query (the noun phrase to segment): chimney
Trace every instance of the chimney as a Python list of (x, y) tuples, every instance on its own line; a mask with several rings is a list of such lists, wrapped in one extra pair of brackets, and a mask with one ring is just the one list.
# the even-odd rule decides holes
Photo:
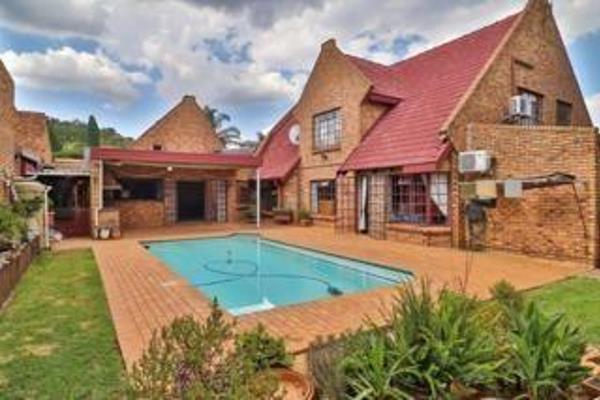
[(331, 38), (326, 41), (322, 43), (321, 48), (323, 50), (335, 48), (337, 48), (336, 41), (334, 38)]
[(196, 102), (195, 96), (187, 94), (183, 96), (182, 101), (183, 102)]

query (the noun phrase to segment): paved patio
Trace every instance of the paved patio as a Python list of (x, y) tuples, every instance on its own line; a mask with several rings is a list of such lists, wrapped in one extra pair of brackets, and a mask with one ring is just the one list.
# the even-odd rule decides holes
[[(251, 225), (203, 225), (191, 224), (159, 229), (127, 232), (123, 239), (114, 241), (68, 240), (60, 244), (57, 249), (92, 246), (100, 270), (123, 357), (128, 366), (139, 357), (154, 330), (170, 322), (174, 317), (190, 314), (202, 320), (209, 313), (210, 301), (141, 246), (138, 242), (143, 239), (172, 239), (218, 235), (235, 232), (256, 232)], [(537, 287), (591, 269), (583, 264), (535, 258), (495, 251), (474, 254), (447, 248), (427, 248), (390, 241), (379, 241), (357, 235), (336, 235), (330, 227), (291, 227), (267, 226), (260, 231), (264, 237), (345, 256), (362, 259), (412, 271), (418, 277), (428, 276), (436, 286), (447, 284), (456, 287), (459, 281), (464, 281), (466, 268), (470, 264), (467, 285), (467, 291), (483, 298), (488, 295), (488, 288), (500, 279), (507, 279), (520, 289)], [(260, 322), (274, 335), (284, 337), (293, 352), (302, 352), (314, 338), (357, 328), (368, 317), (377, 322), (381, 320), (381, 310), (388, 307), (394, 296), (395, 288), (383, 288), (372, 291), (278, 308), (238, 317), (239, 329), (246, 329)]]

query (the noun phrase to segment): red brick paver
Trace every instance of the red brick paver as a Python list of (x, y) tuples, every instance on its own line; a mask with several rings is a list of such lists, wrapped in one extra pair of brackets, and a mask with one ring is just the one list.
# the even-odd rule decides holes
[[(123, 239), (115, 241), (95, 241), (91, 243), (100, 270), (123, 357), (128, 366), (139, 357), (150, 339), (153, 331), (168, 323), (175, 317), (190, 314), (202, 320), (208, 315), (210, 302), (203, 294), (172, 271), (140, 245), (139, 239), (166, 239), (208, 236), (239, 231), (252, 231), (252, 227), (241, 225), (184, 225), (167, 228), (127, 233)], [(388, 265), (412, 271), (416, 277), (427, 276), (437, 285), (456, 285), (458, 280), (464, 279), (468, 256), (466, 252), (445, 248), (427, 248), (388, 241), (378, 241), (358, 235), (336, 235), (330, 228), (322, 227), (303, 228), (299, 227), (267, 227), (260, 231), (264, 237), (345, 256)], [(395, 288), (381, 288), (370, 291), (283, 307), (242, 316), (237, 319), (239, 328), (245, 329), (261, 322), (273, 334), (285, 338), (290, 349), (295, 352), (301, 352), (318, 336), (340, 333), (348, 329), (357, 329), (366, 318), (381, 322), (381, 312), (389, 306), (394, 296)], [(507, 279), (520, 289), (536, 287), (589, 269), (584, 265), (570, 262), (562, 262), (499, 252), (486, 252), (472, 255), (467, 291), (482, 297), (487, 296), (488, 288), (499, 279)]]

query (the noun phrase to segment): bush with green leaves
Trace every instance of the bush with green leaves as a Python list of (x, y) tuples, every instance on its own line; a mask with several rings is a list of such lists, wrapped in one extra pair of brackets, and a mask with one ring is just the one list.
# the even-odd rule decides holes
[[(479, 395), (506, 395), (532, 399), (564, 398), (570, 386), (580, 382), (587, 372), (579, 366), (584, 349), (578, 331), (565, 322), (563, 317), (550, 318), (543, 315), (535, 305), (521, 306), (514, 293), (502, 297), (508, 306), (498, 312), (497, 302), (481, 302), (473, 297), (443, 289), (435, 295), (428, 281), (421, 281), (420, 286), (406, 285), (400, 292), (383, 328), (369, 322), (362, 331), (346, 336), (343, 341), (318, 342), (309, 348), (308, 363), (311, 374), (319, 392), (327, 399), (336, 400), (344, 398), (366, 399), (447, 398), (468, 398)], [(504, 285), (497, 293), (512, 292)]]
[(312, 218), (311, 215), (310, 211), (309, 211), (305, 209), (300, 209), (298, 212), (298, 219), (301, 220), (309, 220)]
[(573, 385), (579, 384), (589, 371), (579, 363), (585, 350), (585, 343), (578, 329), (569, 324), (563, 314), (550, 317), (544, 315), (535, 303), (529, 303), (524, 310), (514, 310), (511, 314), (511, 323), (509, 335), (509, 356), (510, 361), (507, 365), (505, 379), (512, 391), (520, 394), (519, 398), (536, 399), (570, 399), (569, 391)]
[[(267, 369), (257, 369), (257, 360), (264, 364), (268, 364), (262, 354), (256, 354), (257, 348), (253, 346), (241, 348), (239, 339), (233, 331), (234, 325), (226, 321), (222, 312), (214, 302), (210, 316), (202, 325), (190, 317), (177, 318), (168, 326), (154, 334), (149, 346), (138, 362), (134, 364), (130, 378), (134, 398), (162, 399), (179, 398), (193, 398), (211, 400), (237, 399), (242, 400), (265, 399), (276, 399), (280, 397), (278, 393), (278, 382), (275, 375)], [(260, 338), (260, 342), (267, 341), (271, 343), (276, 342), (265, 333), (247, 333), (247, 337)], [(246, 338), (240, 342), (247, 343)]]
[(490, 294), (493, 300), (497, 301), (501, 305), (505, 307), (510, 310), (515, 310), (519, 311), (522, 310), (525, 304), (525, 299), (522, 293), (517, 290), (511, 283), (503, 279), (494, 284), (490, 290)]
[(6, 250), (12, 248), (26, 237), (27, 230), (27, 224), (25, 218), (14, 211), (12, 207), (5, 205), (0, 205), (0, 250)]
[(237, 353), (246, 356), (255, 367), (258, 370), (277, 367), (287, 367), (291, 365), (293, 360), (291, 356), (286, 350), (285, 344), (283, 339), (274, 337), (269, 334), (261, 323), (255, 329), (239, 334), (235, 341), (235, 348)]

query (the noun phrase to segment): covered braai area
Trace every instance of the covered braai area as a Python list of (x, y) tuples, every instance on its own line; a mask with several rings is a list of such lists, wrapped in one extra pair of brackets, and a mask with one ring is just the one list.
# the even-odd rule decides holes
[(255, 170), (258, 166), (258, 162), (252, 155), (215, 153), (208, 154), (122, 149), (96, 148), (91, 151), (91, 178), (92, 232), (94, 236), (107, 237), (120, 237), (122, 230), (164, 226), (189, 221), (216, 223), (232, 222), (237, 220), (237, 197), (236, 182), (239, 174), (246, 170)]

